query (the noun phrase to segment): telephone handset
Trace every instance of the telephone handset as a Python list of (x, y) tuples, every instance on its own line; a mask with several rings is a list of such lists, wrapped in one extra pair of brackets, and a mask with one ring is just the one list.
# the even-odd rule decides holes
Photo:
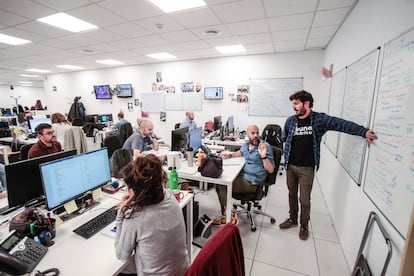
[(18, 235), (16, 231), (12, 231), (10, 235), (0, 244), (0, 270), (13, 275), (18, 275), (26, 273), (31, 272), (40, 261), (47, 252), (47, 247), (43, 246), (43, 245), (36, 242), (32, 239), (30, 237)]

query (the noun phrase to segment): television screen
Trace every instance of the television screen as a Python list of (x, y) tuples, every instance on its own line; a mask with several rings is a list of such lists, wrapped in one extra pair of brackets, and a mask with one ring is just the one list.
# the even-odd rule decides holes
[(108, 85), (96, 85), (98, 86), (94, 86), (94, 90), (96, 98), (97, 99), (111, 99), (112, 97), (111, 91), (110, 90), (110, 86)]
[(121, 98), (125, 98), (132, 97), (132, 85), (130, 84), (117, 84), (116, 87), (117, 92), (118, 92), (117, 96)]
[(223, 87), (205, 87), (204, 90), (204, 99), (209, 100), (219, 100), (223, 99)]
[(71, 200), (83, 195), (88, 192), (98, 188), (106, 184), (111, 178), (108, 155), (107, 148), (103, 148), (97, 150), (88, 152), (81, 154), (50, 162), (41, 164), (40, 169), (43, 189), (46, 197), (47, 207), (50, 210), (62, 205)]

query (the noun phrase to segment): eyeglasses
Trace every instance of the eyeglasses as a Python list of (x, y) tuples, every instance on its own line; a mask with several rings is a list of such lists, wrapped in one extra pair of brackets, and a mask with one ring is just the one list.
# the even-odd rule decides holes
[(54, 130), (50, 130), (52, 131), (43, 132), (42, 135), (53, 135), (54, 134)]

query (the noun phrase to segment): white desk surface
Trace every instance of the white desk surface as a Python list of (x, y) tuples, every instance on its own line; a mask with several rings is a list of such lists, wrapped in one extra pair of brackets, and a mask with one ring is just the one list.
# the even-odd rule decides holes
[(238, 139), (234, 141), (228, 140), (220, 140), (208, 139), (204, 138), (203, 140), (202, 138), (202, 143), (211, 145), (222, 146), (236, 146), (241, 147), (245, 142), (245, 140), (243, 139)]
[[(23, 137), (19, 137), (18, 140), (19, 144), (33, 144), (37, 143), (38, 139), (39, 138), (35, 138), (25, 139), (25, 137), (21, 136)], [(2, 137), (1, 139), (0, 137), (0, 142), (12, 143), (13, 141), (13, 137)]]
[[(72, 231), (85, 222), (118, 203), (121, 197), (125, 192), (120, 192), (113, 194), (104, 194), (103, 198), (98, 200), (102, 203), (88, 211), (57, 226), (56, 231), (55, 244), (51, 246), (46, 254), (34, 270), (42, 271), (51, 268), (59, 268), (61, 276), (86, 275), (112, 275), (118, 273), (124, 266), (125, 262), (117, 259), (115, 255), (114, 242), (113, 238), (101, 233), (97, 233), (87, 240)], [(192, 253), (191, 246), (193, 234), (193, 222), (192, 218), (193, 208), (193, 194), (185, 192), (185, 197), (180, 203), (181, 208), (187, 207), (187, 249), (191, 262), (192, 258)], [(1, 241), (8, 235), (9, 223), (4, 223), (0, 227)], [(23, 209), (19, 210), (5, 216), (0, 216), (0, 223), (7, 219), (12, 217)], [(0, 204), (3, 206), (7, 204), (7, 199), (1, 199)]]
[[(193, 167), (188, 168), (187, 160), (184, 160), (181, 164), (181, 168), (177, 170), (178, 177), (181, 178), (203, 182), (218, 184), (227, 186), (227, 201), (229, 205), (232, 201), (232, 184), (234, 180), (242, 169), (245, 163), (245, 159), (242, 157), (235, 157), (237, 158), (223, 159), (223, 171), (222, 175), (218, 178), (214, 178), (202, 176), (197, 170), (192, 170)], [(227, 208), (226, 213), (226, 221), (230, 223), (231, 217), (231, 208)], [(193, 165), (196, 166), (196, 164)]]

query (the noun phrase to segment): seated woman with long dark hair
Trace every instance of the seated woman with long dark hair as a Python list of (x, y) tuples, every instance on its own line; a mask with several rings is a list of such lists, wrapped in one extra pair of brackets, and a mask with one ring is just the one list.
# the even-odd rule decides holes
[(167, 176), (159, 159), (153, 153), (144, 156), (140, 156), (126, 166), (123, 171), (124, 180), (128, 187), (128, 194), (122, 197), (117, 216), (115, 249), (116, 247), (116, 255), (119, 259), (131, 261), (124, 273), (135, 273), (139, 275), (183, 275), (189, 264), (186, 246), (186, 233), (183, 215), (176, 199), (164, 185), (167, 181)]

